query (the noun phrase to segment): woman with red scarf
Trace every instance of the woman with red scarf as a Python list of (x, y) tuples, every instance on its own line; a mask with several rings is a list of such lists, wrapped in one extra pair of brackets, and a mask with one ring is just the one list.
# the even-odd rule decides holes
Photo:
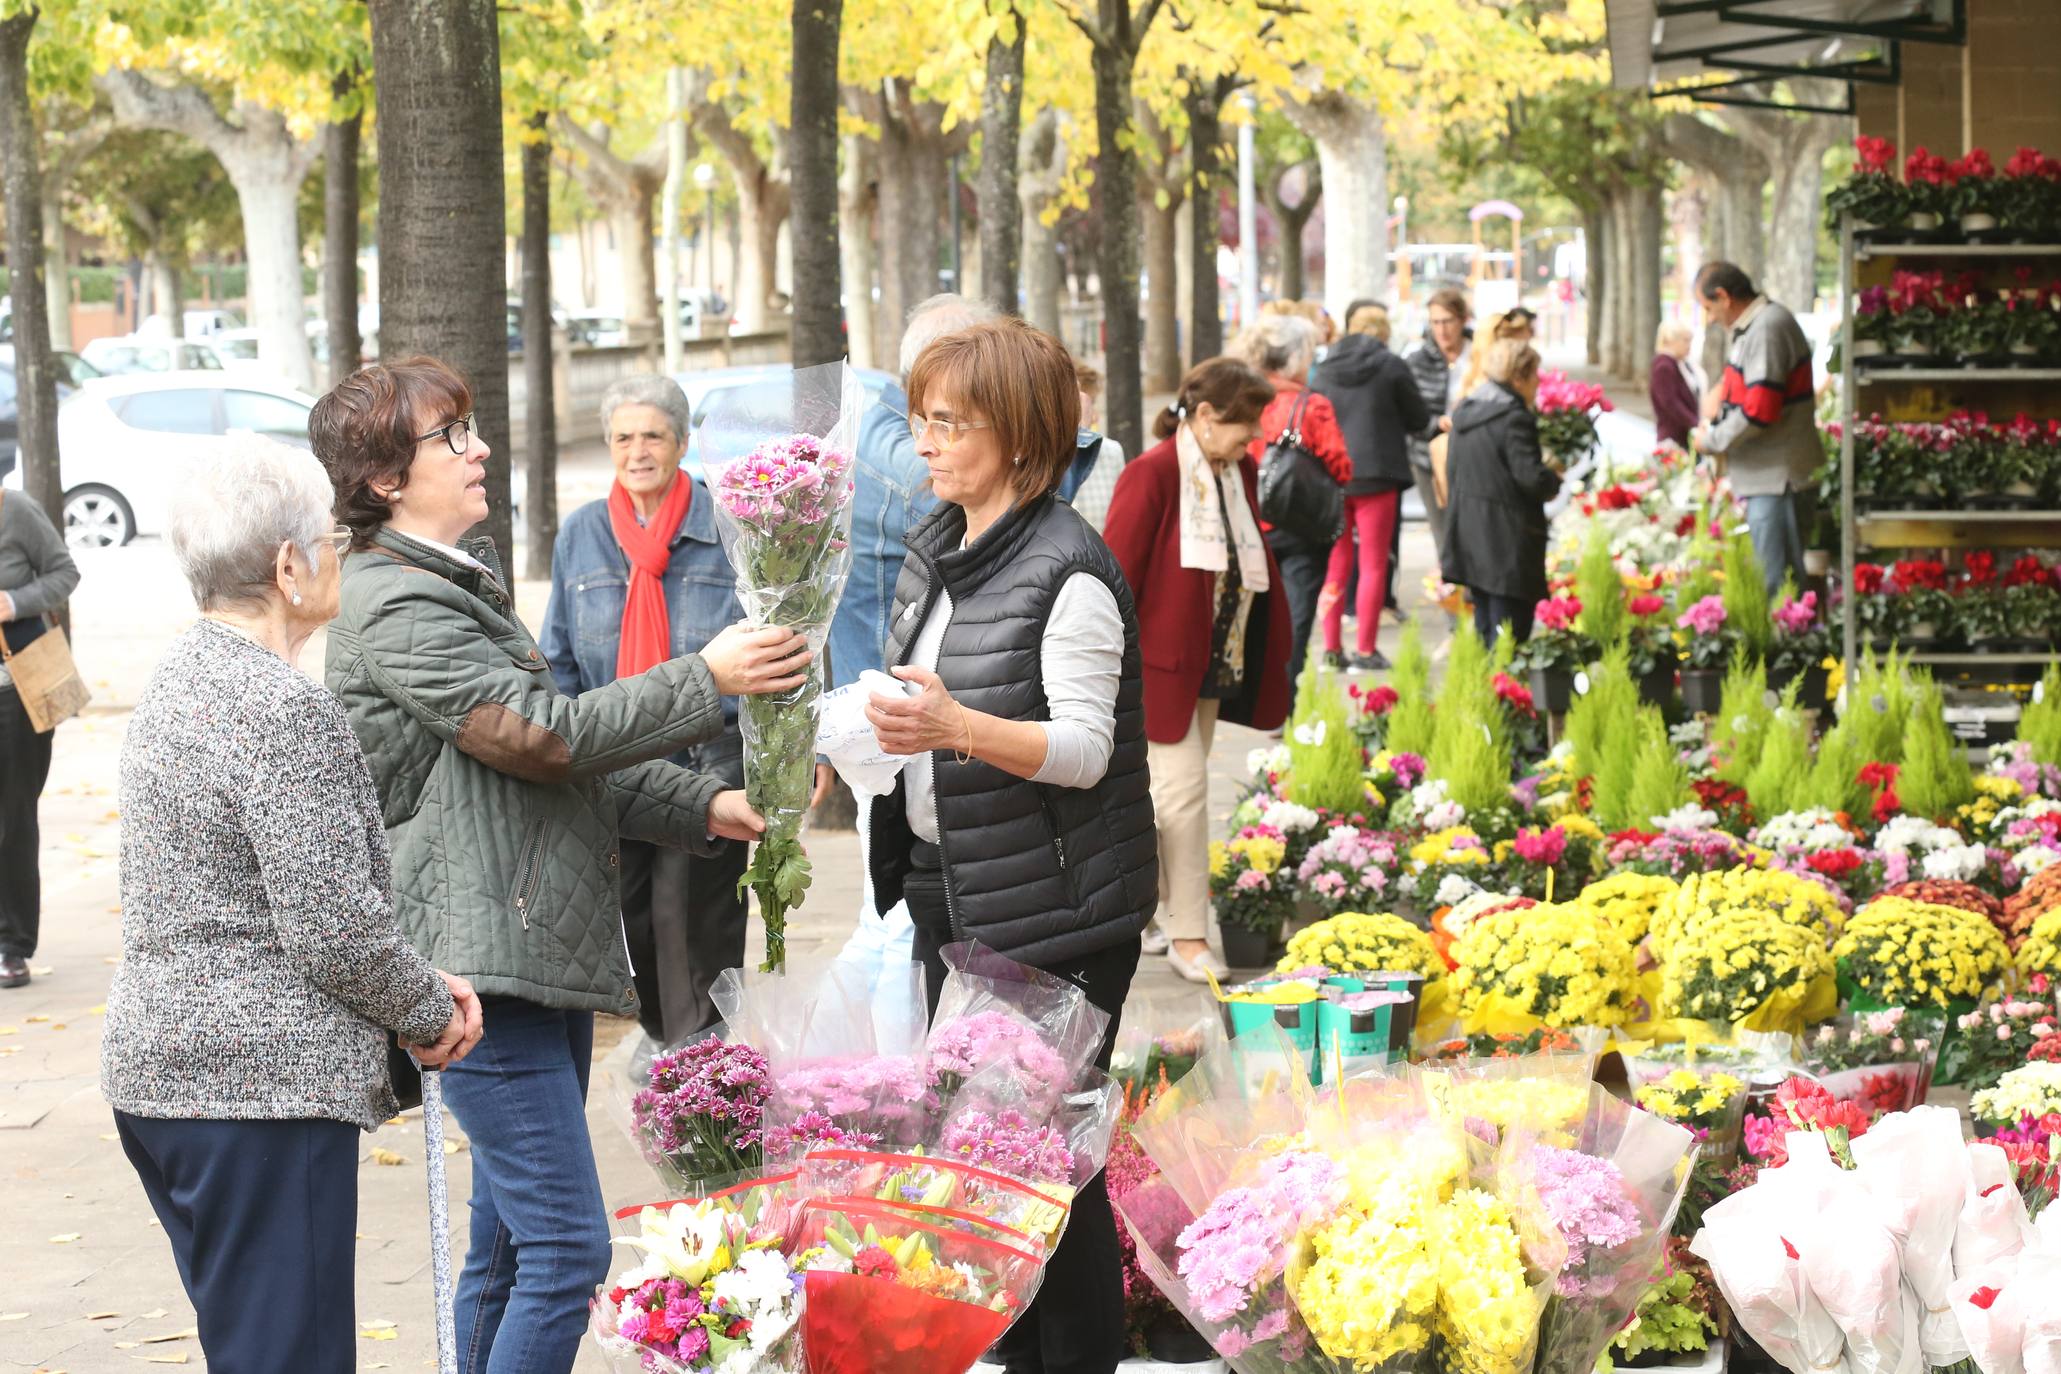
[[(551, 597), (538, 641), (560, 688), (572, 697), (698, 649), (742, 615), (706, 485), (680, 466), (690, 430), (690, 408), (681, 387), (666, 377), (648, 374), (627, 377), (607, 391), (600, 409), (615, 478), (607, 498), (584, 505), (564, 520), (554, 547)], [(748, 845), (729, 842), (713, 859), (625, 839), (620, 846), (622, 909), (644, 1029), (654, 1042), (668, 1046), (711, 1028), (718, 1018), (709, 994), (717, 974), (744, 961), (748, 909), (736, 886), (747, 862)], [(742, 787), (743, 777), (735, 698), (724, 699), (724, 733), (682, 752), (674, 761)], [(830, 770), (819, 767), (819, 797)]]

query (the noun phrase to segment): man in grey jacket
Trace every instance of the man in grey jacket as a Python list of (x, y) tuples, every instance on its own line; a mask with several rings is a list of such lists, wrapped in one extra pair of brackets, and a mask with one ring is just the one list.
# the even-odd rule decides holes
[(1815, 420), (1811, 345), (1791, 311), (1757, 292), (1747, 274), (1735, 264), (1720, 261), (1707, 264), (1697, 274), (1695, 289), (1706, 310), (1727, 327), (1729, 339), (1716, 419), (1695, 431), (1700, 450), (1724, 456), (1732, 489), (1745, 505), (1749, 532), (1772, 598), (1790, 573), (1802, 584), (1804, 543), (1815, 517), (1815, 473), (1823, 458)]

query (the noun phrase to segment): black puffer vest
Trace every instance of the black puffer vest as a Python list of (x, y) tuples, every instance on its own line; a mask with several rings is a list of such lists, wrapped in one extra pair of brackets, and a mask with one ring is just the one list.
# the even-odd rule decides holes
[[(1125, 629), (1112, 758), (1101, 782), (1085, 790), (1036, 784), (977, 761), (961, 765), (949, 749), (934, 752), (936, 795), (945, 881), (954, 938), (975, 939), (1019, 961), (1039, 966), (1091, 954), (1138, 936), (1157, 905), (1158, 843), (1150, 794), (1136, 609), (1119, 564), (1090, 526), (1068, 506), (1047, 497), (1010, 511), (971, 547), (962, 549), (966, 516), (959, 506), (943, 503), (906, 538), (910, 551), (899, 576), (887, 648), (889, 665), (904, 664), (941, 586), (949, 590), (954, 606), (936, 669), (948, 692), (965, 707), (1012, 720), (1049, 720), (1041, 673), (1041, 639), (1060, 590), (1071, 574), (1086, 571), (1102, 580), (1116, 597)], [(914, 837), (907, 822), (904, 784), (873, 804), (869, 861), (877, 909), (885, 911), (900, 900)]]

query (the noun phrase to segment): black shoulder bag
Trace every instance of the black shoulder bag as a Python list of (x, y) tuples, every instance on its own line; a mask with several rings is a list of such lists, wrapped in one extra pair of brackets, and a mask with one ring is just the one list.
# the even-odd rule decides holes
[(1304, 441), (1301, 426), (1310, 393), (1306, 388), (1299, 396), (1285, 429), (1263, 452), (1258, 482), (1260, 518), (1306, 543), (1328, 548), (1338, 540), (1344, 528), (1344, 490)]

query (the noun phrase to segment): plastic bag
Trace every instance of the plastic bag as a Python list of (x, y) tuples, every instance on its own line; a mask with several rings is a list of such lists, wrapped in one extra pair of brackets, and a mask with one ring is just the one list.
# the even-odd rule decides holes
[(975, 942), (949, 945), (940, 954), (948, 969), (926, 1039), (926, 1051), (941, 1098), (954, 1096), (962, 1084), (977, 1077), (988, 1081), (992, 1092), (1004, 1078), (1014, 1080), (1013, 1093), (1027, 1112), (1041, 1113), (1082, 1076), (1099, 1057), (1111, 1017), (1088, 1001), (1081, 987), (1060, 976), (1017, 963)]
[(913, 686), (876, 669), (865, 669), (856, 680), (830, 692), (822, 697), (816, 751), (833, 766), (863, 808), (873, 799), (891, 794), (901, 773), (913, 756), (885, 753), (865, 712), (870, 697), (876, 694), (891, 697), (910, 695)]
[(1921, 1107), (1884, 1118), (1850, 1145), (1858, 1176), (1878, 1203), (1878, 1213), (1903, 1244), (1905, 1275), (1923, 1307), (1920, 1332), (1926, 1358), (1933, 1368), (1954, 1364), (1969, 1354), (1949, 1305), (1948, 1289), (1953, 1281), (1952, 1250), (1955, 1231), (1970, 1177), (1969, 1153), (1961, 1138), (1959, 1113), (1947, 1107)]
[(1065, 1226), (1070, 1211), (1071, 1189), (1046, 1190), (1020, 1179), (963, 1162), (922, 1155), (826, 1148), (809, 1153), (800, 1166), (798, 1187), (803, 1196), (822, 1199), (850, 1198), (911, 1204), (963, 1213), (1028, 1236), (1048, 1250)]
[(1769, 1355), (1795, 1374), (1847, 1374), (1843, 1332), (1810, 1287), (1798, 1247), (1784, 1232), (1814, 1215), (1826, 1169), (1836, 1171), (1819, 1136), (1795, 1133), (1789, 1137), (1789, 1163), (1762, 1172), (1757, 1183), (1718, 1202), (1705, 1215), (1703, 1227), (1690, 1243), (1691, 1252), (1707, 1261), (1738, 1325)]
[(1924, 1367), (1917, 1306), (1903, 1280), (1902, 1253), (1898, 1238), (1883, 1222), (1876, 1203), (1855, 1175), (1813, 1159), (1823, 1190), (1817, 1211), (1798, 1218), (1794, 1238), (1811, 1291), (1845, 1336), (1847, 1361), (1854, 1374), (1918, 1374)]
[(2036, 1237), (2024, 1200), (2016, 1185), (2013, 1167), (2002, 1149), (1989, 1143), (1972, 1143), (1968, 1148), (1970, 1175), (1968, 1188), (1962, 1203), (1952, 1245), (1953, 1272), (1958, 1279), (2006, 1268)]
[(1222, 1019), (1198, 994), (1142, 994), (1127, 1003), (1113, 1051), (1110, 1073), (1132, 1093), (1151, 1092), (1164, 1081), (1169, 1087), (1184, 1078), (1205, 1054), (1226, 1042)]
[(806, 1301), (802, 1320), (805, 1367), (813, 1374), (964, 1374), (1003, 1333), (1034, 1297), (1043, 1275), (1044, 1256), (970, 1232), (932, 1223), (911, 1212), (860, 1200), (817, 1198), (803, 1205), (797, 1236), (805, 1279)]
[(1200, 1058), (1191, 1072), (1146, 1108), (1131, 1127), (1135, 1140), (1195, 1212), (1202, 1212), (1244, 1163), (1246, 1155), (1260, 1142), (1291, 1136), (1301, 1127), (1312, 1094), (1303, 1060), (1277, 1027), (1266, 1024), (1231, 1039)]
[(742, 697), (739, 710), (747, 799), (767, 822), (744, 879), (758, 900), (767, 938), (767, 970), (785, 964), (785, 914), (803, 900), (811, 872), (798, 836), (812, 790), (816, 734), (823, 686), (822, 653), (849, 568), (853, 461), (865, 397), (856, 374), (842, 363), (795, 370), (786, 386), (736, 387), (719, 393), (698, 433), (703, 470), (748, 624), (789, 628), (803, 635), (815, 655), (800, 686), (780, 694)]

